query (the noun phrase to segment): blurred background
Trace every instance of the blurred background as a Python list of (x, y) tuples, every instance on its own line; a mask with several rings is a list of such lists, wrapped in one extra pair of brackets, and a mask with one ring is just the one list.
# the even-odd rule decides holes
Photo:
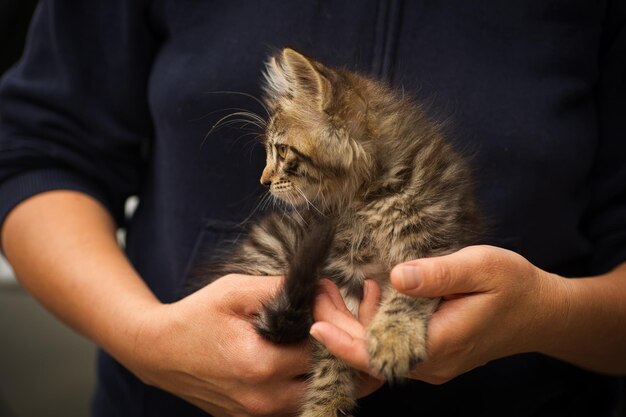
[[(89, 415), (89, 402), (95, 379), (95, 346), (62, 325), (34, 301), (17, 283), (4, 259), (0, 255), (0, 417), (84, 417)], [(0, 0), (0, 74), (10, 67), (21, 55), (28, 25), (36, 4), (36, 0)]]
[(95, 347), (56, 320), (17, 284), (4, 260), (0, 261), (0, 417), (43, 417), (47, 416), (82, 417), (89, 415), (89, 402), (94, 383), (94, 369)]

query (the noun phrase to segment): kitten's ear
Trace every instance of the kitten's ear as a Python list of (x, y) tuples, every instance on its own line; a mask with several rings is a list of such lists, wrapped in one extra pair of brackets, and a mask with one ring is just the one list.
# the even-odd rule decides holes
[(324, 110), (330, 101), (332, 93), (332, 87), (330, 82), (320, 71), (327, 71), (320, 63), (308, 58), (294, 50), (286, 47), (278, 56), (273, 57), (267, 62), (265, 75), (266, 81), (266, 90), (270, 96), (279, 96), (290, 95), (297, 99), (301, 99), (310, 102), (316, 103), (320, 110)]
[(321, 64), (308, 58), (292, 49), (287, 48), (282, 51), (282, 60), (291, 74), (295, 89), (294, 95), (314, 102), (318, 104), (321, 110), (325, 109), (331, 97), (331, 82), (319, 71), (323, 68)]

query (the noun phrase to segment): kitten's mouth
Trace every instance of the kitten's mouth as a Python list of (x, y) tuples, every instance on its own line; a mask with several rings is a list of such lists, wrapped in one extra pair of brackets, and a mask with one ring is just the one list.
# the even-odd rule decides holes
[(294, 191), (294, 189), (293, 184), (289, 181), (283, 180), (280, 180), (272, 182), (270, 188), (271, 192), (277, 195), (282, 194), (286, 192), (290, 192)]

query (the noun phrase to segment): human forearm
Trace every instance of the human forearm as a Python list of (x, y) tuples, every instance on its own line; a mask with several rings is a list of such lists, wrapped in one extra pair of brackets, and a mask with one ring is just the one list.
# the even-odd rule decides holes
[(557, 278), (548, 284), (553, 287), (553, 298), (564, 311), (553, 315), (554, 321), (550, 324), (552, 335), (546, 335), (539, 347), (542, 352), (585, 368), (600, 372), (612, 374), (626, 374), (626, 292), (626, 263), (607, 274), (591, 278), (571, 279)]
[(54, 314), (78, 331), (113, 353), (123, 355), (130, 348), (125, 341), (132, 340), (137, 320), (140, 320), (144, 311), (159, 304), (129, 263), (117, 245), (113, 221), (104, 208), (89, 196), (70, 191), (54, 191), (35, 196), (21, 203), (8, 216), (2, 230), (2, 244), (5, 252), (23, 286)]

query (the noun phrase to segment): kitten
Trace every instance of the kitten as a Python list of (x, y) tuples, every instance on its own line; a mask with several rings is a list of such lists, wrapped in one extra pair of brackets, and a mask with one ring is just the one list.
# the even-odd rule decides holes
[[(270, 115), (264, 136), (267, 163), (260, 179), (274, 197), (294, 207), (286, 212), (269, 214), (251, 227), (245, 240), (222, 262), (203, 277), (205, 283), (229, 273), (256, 275), (287, 275), (285, 286), (257, 317), (256, 328), (261, 335), (274, 342), (287, 343), (306, 339), (312, 321), (311, 313), (320, 277), (328, 277), (338, 285), (351, 311), (356, 315), (365, 278), (375, 279), (383, 290), (380, 307), (368, 329), (367, 344), (371, 367), (390, 381), (407, 376), (413, 366), (426, 358), (426, 333), (428, 320), (438, 306), (439, 299), (414, 298), (400, 294), (391, 287), (388, 280), (390, 270), (396, 264), (417, 258), (446, 254), (478, 241), (479, 218), (467, 165), (444, 139), (438, 126), (427, 118), (421, 107), (382, 83), (349, 71), (330, 68), (291, 49), (285, 49), (267, 61), (265, 76), (265, 99)], [(301, 411), (301, 417), (332, 417), (349, 414), (356, 404), (354, 396), (358, 373), (327, 352), (322, 345), (314, 342), (314, 361), (308, 392)]]

